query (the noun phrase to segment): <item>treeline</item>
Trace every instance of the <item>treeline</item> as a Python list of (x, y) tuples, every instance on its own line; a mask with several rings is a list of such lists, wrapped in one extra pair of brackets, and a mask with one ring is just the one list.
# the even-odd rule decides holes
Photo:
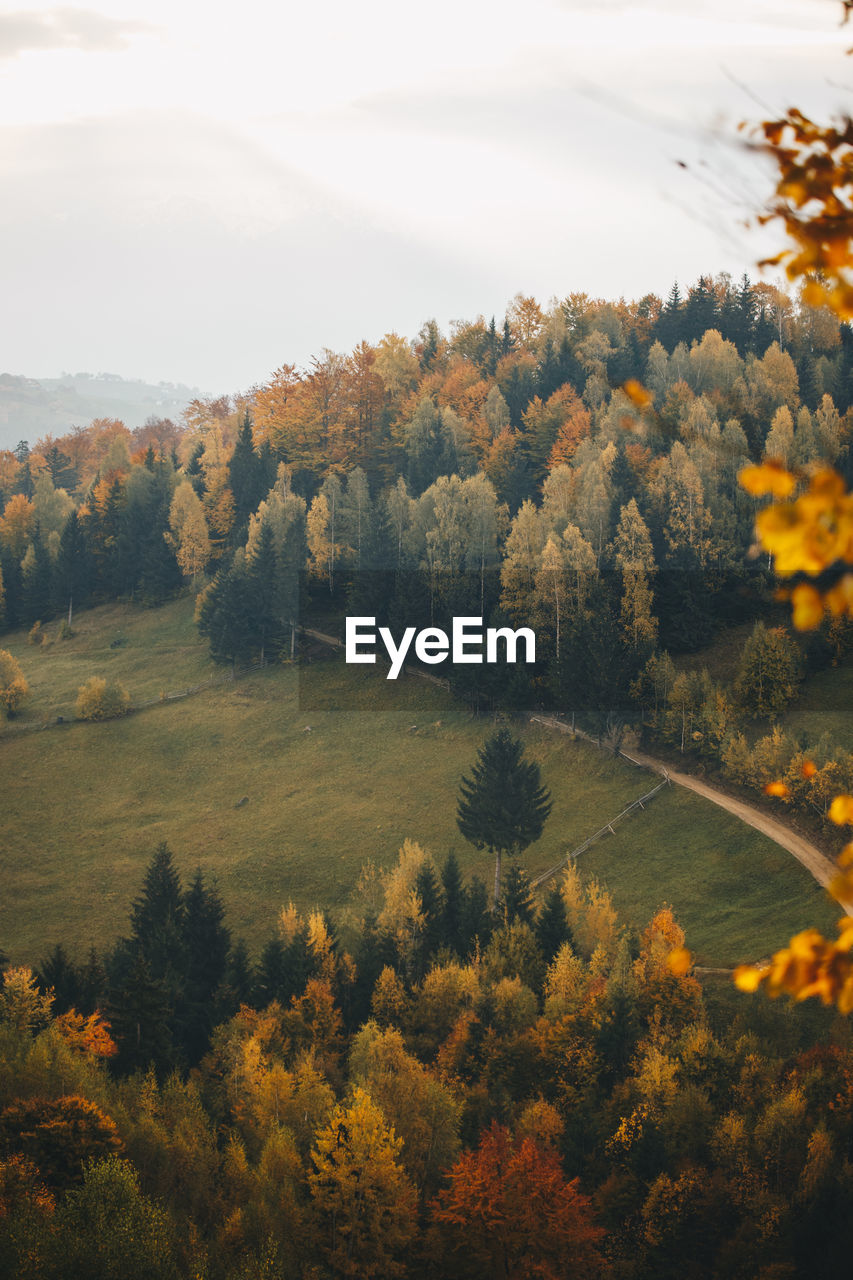
[[(479, 320), (445, 336), (429, 323), (414, 344), (392, 335), (345, 358), (328, 353), (302, 374), (288, 366), (237, 404), (227, 398), (191, 405), (182, 430), (155, 420), (132, 436), (118, 423), (95, 423), (85, 432), (5, 460), (0, 479), (10, 494), (0, 518), (0, 603), (7, 627), (28, 625), (116, 595), (157, 602), (187, 583), (199, 594), (198, 621), (216, 659), (234, 664), (296, 655), (298, 626), (307, 614), (368, 613), (393, 628), (447, 624), (453, 614), (482, 616), (487, 625), (533, 625), (540, 640), (535, 673), (465, 665), (449, 675), (474, 705), (548, 703), (602, 734), (644, 714), (650, 662), (706, 646), (719, 625), (758, 617), (768, 604), (770, 565), (750, 555), (757, 502), (737, 482), (742, 466), (764, 456), (807, 467), (821, 461), (849, 470), (852, 415), (849, 406), (848, 331), (823, 310), (816, 311), (768, 287), (701, 280), (685, 298), (609, 304), (574, 295), (544, 311), (530, 298), (516, 298), (502, 329)], [(835, 661), (849, 646), (849, 626), (826, 622), (813, 654)], [(80, 477), (73, 495), (56, 482)]]
[[(726, 455), (729, 479), (735, 463), (770, 449), (789, 460), (846, 460), (852, 343), (846, 326), (772, 288), (720, 278), (699, 280), (683, 301), (676, 287), (665, 303), (654, 297), (616, 305), (573, 294), (544, 311), (532, 298), (516, 297), (501, 328), (480, 318), (445, 335), (430, 321), (414, 343), (390, 333), (375, 346), (363, 343), (348, 357), (326, 351), (304, 372), (287, 365), (245, 396), (193, 402), (180, 425), (158, 418), (131, 433), (119, 421), (101, 419), (64, 437), (0, 454), (0, 558), (6, 626), (30, 625), (83, 602), (121, 596), (156, 601), (231, 557), (246, 540), (248, 523), (284, 463), (290, 491), (312, 506), (322, 484), (361, 472), (373, 502), (404, 480), (408, 496), (418, 499), (442, 476), (481, 476), (490, 483), (504, 517), (500, 536), (526, 499), (539, 501), (543, 482), (562, 466), (603, 471), (611, 505), (610, 534), (618, 511), (633, 495), (640, 504), (660, 463), (676, 439), (686, 447), (701, 440), (707, 453)], [(604, 525), (599, 496), (588, 492), (574, 521), (598, 552)], [(658, 418), (638, 422), (618, 389), (634, 378), (651, 391)], [(702, 520), (686, 539), (702, 560)], [(349, 538), (357, 562), (380, 554)], [(325, 494), (332, 524), (324, 532), (335, 546), (334, 494)], [(72, 509), (77, 511), (76, 529), (66, 530)], [(320, 540), (321, 508), (312, 519)], [(694, 451), (689, 458), (708, 484)], [(662, 536), (684, 538), (671, 526)], [(706, 493), (706, 511), (719, 505)]]
[(199, 872), (185, 889), (165, 846), (154, 855), (124, 937), (109, 954), (75, 964), (57, 948), (37, 973), (6, 966), (0, 1000), (0, 1270), (12, 1280), (68, 1276), (220, 1280), (321, 1280), (325, 1277), (558, 1277), (611, 1280), (830, 1275), (845, 1267), (853, 1181), (853, 1057), (847, 1025), (822, 1019), (818, 1046), (804, 1023), (756, 996), (719, 1008), (706, 1002), (697, 979), (668, 964), (685, 937), (666, 906), (640, 934), (621, 927), (607, 893), (593, 881), (583, 888), (573, 867), (537, 906), (516, 863), (506, 873), (502, 917), (486, 912), (484, 886), (462, 887), (453, 858), (438, 869), (418, 845), (406, 841), (396, 865), (383, 874), (367, 865), (351, 909), (336, 928), (324, 913), (282, 909), (276, 931), (256, 964), (230, 939), (220, 898)]

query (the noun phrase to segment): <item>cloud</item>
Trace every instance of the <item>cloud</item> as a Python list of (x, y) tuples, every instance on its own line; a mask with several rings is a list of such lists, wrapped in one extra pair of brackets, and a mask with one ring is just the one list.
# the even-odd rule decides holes
[(70, 49), (87, 52), (102, 52), (119, 51), (125, 48), (129, 36), (153, 30), (148, 24), (134, 21), (118, 20), (96, 12), (62, 7), (31, 13), (21, 11), (0, 15), (0, 58), (14, 58), (25, 52)]
[(325, 186), (282, 164), (275, 163), (235, 135), (197, 117), (167, 113), (0, 132), (0, 170), (11, 176), (14, 199), (0, 202), (0, 243), (16, 245), (15, 256), (4, 263), (4, 290), (21, 305), (0, 318), (0, 349), (7, 369), (39, 376), (64, 368), (101, 368), (125, 374), (188, 381), (218, 392), (249, 386), (286, 360), (302, 364), (325, 346), (347, 351), (363, 338), (375, 341), (391, 326), (411, 336), (432, 314), (474, 314), (485, 306), (503, 304), (520, 286), (492, 280), (492, 272), (451, 249), (426, 243), (409, 227), (388, 227)]

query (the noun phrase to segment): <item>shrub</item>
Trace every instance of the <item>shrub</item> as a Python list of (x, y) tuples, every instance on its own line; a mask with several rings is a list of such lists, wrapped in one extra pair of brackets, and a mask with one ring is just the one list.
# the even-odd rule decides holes
[(33, 625), (28, 635), (28, 642), (30, 645), (37, 646), (42, 644), (44, 637), (41, 621), (37, 620)]
[(10, 718), (14, 716), (30, 695), (29, 685), (16, 659), (7, 650), (0, 650), (0, 706)]
[(117, 681), (107, 682), (103, 677), (91, 677), (79, 688), (76, 704), (76, 715), (80, 720), (97, 721), (112, 718), (127, 714), (132, 708), (128, 691)]

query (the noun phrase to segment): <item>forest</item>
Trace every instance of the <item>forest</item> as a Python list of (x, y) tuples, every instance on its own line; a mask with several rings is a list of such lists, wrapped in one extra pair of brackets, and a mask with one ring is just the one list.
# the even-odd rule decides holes
[[(269, 939), (255, 955), (232, 933), (218, 886), (161, 842), (112, 945), (82, 956), (50, 937), (30, 966), (6, 963), (0, 995), (0, 1271), (7, 1276), (313, 1280), (349, 1276), (783, 1280), (840, 1272), (848, 1265), (853, 1133), (853, 1043), (840, 1011), (736, 992), (729, 973), (695, 970), (667, 893), (644, 928), (621, 921), (606, 887), (570, 865), (535, 895), (520, 857), (505, 857), (494, 908), (484, 881), (408, 839), (388, 867), (366, 860), (347, 912), (272, 903)], [(446, 663), (440, 672), (487, 733), (533, 707), (551, 710), (613, 752), (627, 738), (774, 804), (826, 841), (839, 827), (837, 793), (853, 791), (853, 741), (794, 731), (783, 717), (815, 674), (840, 682), (850, 668), (853, 624), (842, 610), (818, 612), (800, 632), (756, 533), (767, 491), (739, 479), (750, 467), (771, 478), (831, 465), (849, 489), (853, 474), (853, 329), (811, 293), (719, 276), (628, 304), (573, 294), (544, 306), (519, 294), (503, 319), (424, 325), (414, 342), (392, 333), (345, 356), (325, 350), (304, 371), (285, 364), (249, 393), (193, 402), (179, 422), (153, 417), (134, 431), (110, 418), (0, 454), (0, 624), (41, 652), (68, 643), (85, 609), (117, 600), (152, 608), (187, 593), (213, 660), (232, 674), (310, 658), (310, 631), (341, 636), (345, 615), (370, 615), (386, 626), (443, 626), (459, 614), (537, 631), (537, 664), (511, 670)], [(75, 716), (91, 723), (132, 713), (130, 691), (94, 671), (79, 692)], [(0, 700), (11, 729), (28, 724), (28, 662), (0, 648)], [(715, 643), (728, 646), (725, 664), (709, 662)]]
[[(792, 805), (823, 818), (836, 785), (853, 786), (849, 745), (828, 740), (804, 744), (772, 727), (807, 673), (842, 662), (852, 646), (849, 619), (829, 616), (810, 634), (797, 637), (772, 599), (776, 586), (769, 560), (755, 553), (755, 517), (763, 503), (737, 483), (742, 467), (769, 457), (796, 468), (822, 459), (850, 477), (852, 331), (826, 307), (813, 307), (772, 286), (704, 277), (686, 293), (612, 304), (573, 294), (544, 311), (533, 298), (516, 297), (500, 327), (481, 318), (444, 335), (429, 321), (412, 344), (393, 333), (344, 357), (326, 351), (304, 372), (285, 365), (247, 396), (192, 403), (180, 424), (154, 419), (132, 432), (113, 419), (0, 456), (0, 607), (6, 628), (40, 627), (94, 602), (122, 598), (156, 604), (185, 589), (196, 593), (198, 623), (215, 659), (234, 667), (296, 657), (298, 628), (308, 623), (342, 634), (344, 614), (374, 616), (390, 628), (448, 626), (453, 615), (481, 616), (487, 625), (531, 626), (538, 639), (535, 669), (458, 665), (448, 673), (455, 691), (478, 709), (550, 706), (617, 745), (626, 724), (679, 755), (711, 762), (736, 781), (758, 788), (786, 774)], [(672, 660), (706, 649), (721, 628), (747, 622), (755, 626), (727, 682)], [(796, 781), (806, 745), (821, 770), (806, 788)], [(27, 675), (9, 667), (3, 680), (8, 691)], [(8, 692), (7, 710), (19, 709), (20, 693)]]

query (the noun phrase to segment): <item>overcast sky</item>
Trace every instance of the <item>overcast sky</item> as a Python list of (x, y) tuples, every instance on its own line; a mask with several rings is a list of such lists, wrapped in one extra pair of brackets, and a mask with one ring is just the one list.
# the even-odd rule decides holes
[(285, 361), (303, 365), (325, 346), (344, 351), (393, 329), (412, 338), (425, 320), (498, 316), (518, 290), (547, 300), (579, 289), (604, 297), (636, 297), (724, 269), (738, 276), (768, 247), (739, 224), (769, 189), (755, 162), (731, 145), (735, 124), (797, 105), (814, 115), (850, 107), (852, 27), (841, 29), (839, 0), (661, 0), (640, 6), (605, 0), (449, 0), (407, 5), (398, 0), (230, 0), (104, 0), (104, 10), (71, 3), (55, 8), (20, 0), (0, 14), (0, 248), (2, 255), (0, 370), (38, 377), (83, 370), (186, 382), (213, 393), (246, 389)]

